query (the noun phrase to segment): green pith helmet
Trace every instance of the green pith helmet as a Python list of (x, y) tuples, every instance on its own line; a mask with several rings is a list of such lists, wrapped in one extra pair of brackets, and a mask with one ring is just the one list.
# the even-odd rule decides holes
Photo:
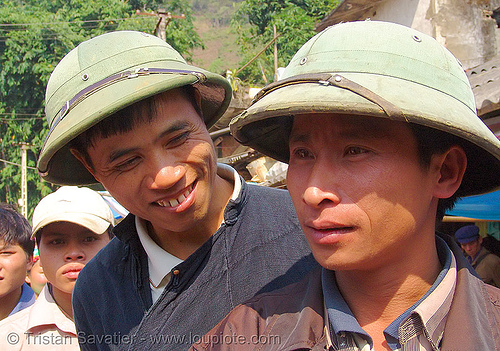
[(101, 35), (80, 44), (62, 59), (52, 73), (46, 89), (45, 110), (50, 129), (47, 136), (38, 161), (38, 170), (44, 179), (52, 183), (74, 185), (96, 183), (95, 179), (69, 151), (68, 142), (83, 132), (114, 113), (136, 102), (165, 91), (191, 84), (200, 92), (202, 98), (201, 107), (207, 128), (213, 125), (226, 110), (231, 100), (232, 94), (229, 82), (221, 76), (187, 64), (180, 54), (164, 41), (152, 35), (133, 31), (118, 31)]
[(285, 69), (281, 80), (267, 86), (258, 94), (249, 108), (230, 122), (231, 133), (238, 141), (283, 162), (288, 162), (288, 138), (290, 118), (297, 114), (310, 113), (329, 113), (371, 116), (415, 123), (453, 134), (467, 141), (468, 165), (464, 179), (457, 195), (464, 196), (490, 191), (500, 186), (500, 142), (477, 115), (473, 94), (464, 70), (454, 56), (434, 39), (413, 29), (396, 24), (377, 21), (345, 22), (328, 28), (316, 35), (300, 48)]

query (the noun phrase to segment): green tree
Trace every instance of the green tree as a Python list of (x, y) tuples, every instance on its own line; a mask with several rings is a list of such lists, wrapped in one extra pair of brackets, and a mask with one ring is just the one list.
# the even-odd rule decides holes
[[(274, 35), (273, 26), (276, 26), (279, 37), (276, 41), (278, 49), (278, 66), (285, 66), (301, 46), (316, 33), (314, 29), (316, 24), (320, 21), (338, 5), (339, 0), (287, 0), (283, 1), (273, 0), (244, 0), (235, 14), (232, 23), (238, 33), (238, 40), (241, 50), (243, 64), (247, 62), (273, 39)], [(257, 83), (261, 84), (265, 83), (263, 75), (271, 82), (274, 77), (274, 55), (273, 46), (271, 46), (250, 65), (237, 75), (246, 82)]]
[[(0, 201), (16, 204), (21, 195), (20, 186), (21, 173), (19, 165), (21, 161), (20, 143), (29, 143), (28, 161), (28, 217), (30, 218), (33, 209), (41, 198), (55, 189), (55, 185), (42, 181), (35, 169), (37, 158), (48, 130), (47, 123), (44, 117), (44, 99), (45, 87), (51, 72), (63, 56), (82, 41), (109, 31), (128, 29), (139, 30), (152, 33), (158, 19), (154, 16), (142, 16), (136, 14), (136, 8), (126, 1), (116, 0), (27, 0), (23, 1), (7, 0), (0, 0), (0, 152)], [(172, 13), (180, 12), (186, 14), (186, 19), (170, 23), (167, 30), (167, 39), (181, 54), (190, 59), (190, 50), (203, 44), (194, 30), (189, 6), (184, 1), (172, 0), (163, 6)], [(142, 10), (154, 10), (157, 3), (149, 1), (140, 4)]]

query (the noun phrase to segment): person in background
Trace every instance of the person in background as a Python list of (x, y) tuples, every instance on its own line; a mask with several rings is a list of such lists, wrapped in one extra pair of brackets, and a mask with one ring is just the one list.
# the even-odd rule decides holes
[(247, 350), (249, 343), (258, 350), (500, 350), (500, 290), (483, 282), (476, 274), (451, 236), (436, 233), (436, 225), (458, 197), (492, 191), (500, 186), (500, 142), (476, 114), (474, 96), (466, 75), (456, 58), (432, 37), (398, 24), (375, 21), (342, 23), (325, 29), (302, 46), (285, 69), (282, 80), (265, 87), (248, 109), (231, 121), (231, 131), (237, 140), (288, 164), (287, 185), (301, 224), (314, 256), (321, 266), (298, 283), (254, 298), (236, 308), (206, 336), (193, 346), (193, 350)]
[(43, 272), (43, 268), (40, 265), (38, 248), (35, 243), (35, 248), (33, 254), (33, 263), (27, 274), (26, 281), (34, 292), (36, 297), (38, 296), (45, 285), (47, 280)]
[(73, 314), (71, 302), (74, 286), (81, 271), (90, 260), (110, 241), (114, 219), (110, 208), (98, 193), (88, 188), (69, 186), (60, 188), (42, 199), (35, 208), (33, 215), (33, 236), (39, 249), (40, 263), (47, 281), (35, 303), (22, 311), (5, 319), (0, 322), (0, 342), (3, 350), (25, 350), (29, 351), (46, 350), (79, 350), (76, 329), (73, 320)]
[(31, 239), (31, 227), (26, 219), (20, 214), (15, 209), (12, 205), (4, 203), (0, 205), (0, 320), (16, 313), (32, 305), (35, 301), (35, 295), (33, 291), (25, 282), (27, 271), (31, 268), (34, 243)]
[(134, 31), (119, 31), (101, 35), (80, 44), (62, 59), (52, 73), (46, 90), (46, 113), (50, 129), (38, 162), (38, 170), (47, 181), (66, 184), (85, 184), (100, 182), (113, 198), (131, 213), (114, 228), (116, 238), (81, 272), (73, 297), (73, 307), (82, 350), (126, 348), (130, 350), (165, 349), (170, 351), (187, 349), (197, 337), (204, 334), (236, 305), (261, 291), (269, 291), (297, 281), (316, 265), (301, 231), (288, 192), (245, 183), (232, 167), (218, 163), (214, 145), (208, 130), (226, 110), (232, 97), (231, 86), (223, 77), (190, 65), (169, 44), (154, 36)]
[(475, 225), (467, 225), (458, 229), (455, 233), (455, 239), (459, 242), (461, 247), (466, 255), (467, 259), (477, 273), (485, 283), (498, 287), (500, 287), (500, 258), (482, 246), (483, 240), (479, 233), (479, 228)]

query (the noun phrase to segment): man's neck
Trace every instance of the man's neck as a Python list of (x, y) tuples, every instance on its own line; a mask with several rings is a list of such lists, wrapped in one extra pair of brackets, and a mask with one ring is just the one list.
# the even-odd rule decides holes
[(72, 294), (62, 291), (51, 285), (50, 291), (55, 301), (58, 306), (69, 318), (73, 320), (72, 303)]
[(19, 287), (19, 288), (12, 292), (0, 298), (0, 320), (1, 320), (7, 317), (12, 311), (15, 307), (19, 301), (22, 293), (22, 287)]
[(388, 349), (383, 332), (393, 321), (414, 304), (428, 291), (436, 279), (441, 269), (435, 245), (425, 253), (425, 259), (412, 258), (408, 257), (402, 262), (395, 262), (388, 266), (369, 271), (336, 271), (337, 285), (344, 298), (360, 325), (373, 338), (375, 349)]

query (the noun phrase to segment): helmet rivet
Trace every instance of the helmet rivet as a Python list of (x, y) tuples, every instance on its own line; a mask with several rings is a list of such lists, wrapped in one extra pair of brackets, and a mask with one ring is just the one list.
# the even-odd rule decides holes
[(421, 42), (421, 38), (419, 36), (415, 35), (413, 35), (412, 38), (417, 42)]
[(300, 62), (300, 65), (304, 65), (307, 61), (307, 57), (303, 57)]
[(340, 82), (342, 79), (342, 77), (338, 75), (337, 74), (334, 78), (334, 79), (336, 82)]
[(83, 81), (87, 81), (89, 79), (89, 75), (86, 73), (84, 73), (81, 77), (81, 78)]

